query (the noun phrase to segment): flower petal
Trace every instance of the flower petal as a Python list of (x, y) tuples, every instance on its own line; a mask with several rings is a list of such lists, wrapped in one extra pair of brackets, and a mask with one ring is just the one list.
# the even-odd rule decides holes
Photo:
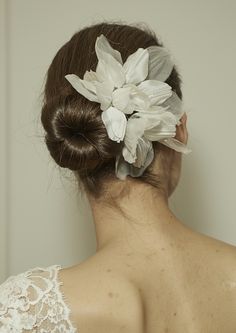
[(124, 138), (127, 122), (127, 121), (126, 117), (124, 113), (111, 106), (105, 111), (103, 111), (101, 116), (104, 124), (107, 130), (108, 135), (111, 140), (118, 142), (122, 141)]
[[(136, 153), (137, 147), (137, 143), (133, 144), (133, 146), (130, 146), (128, 150), (127, 146), (124, 146), (122, 150), (122, 154), (125, 160), (130, 163), (134, 163), (137, 157)], [(138, 143), (138, 139), (137, 137), (137, 141)]]
[(126, 161), (130, 163), (134, 163), (136, 159), (136, 150), (138, 142), (138, 139), (143, 136), (146, 124), (145, 119), (138, 118), (135, 113), (128, 119), (124, 141), (125, 144), (123, 148), (122, 153)]
[(149, 73), (147, 79), (152, 79), (162, 81), (164, 82), (168, 78), (172, 71), (174, 66), (174, 64), (171, 58), (171, 56), (167, 49), (163, 47), (153, 45), (147, 48), (147, 49), (149, 53)]
[(154, 152), (152, 147), (148, 152), (145, 162), (145, 164), (140, 168), (136, 167), (132, 164), (131, 164), (124, 160), (124, 158), (122, 154), (118, 155), (116, 159), (115, 171), (116, 173), (117, 178), (122, 179), (120, 180), (125, 180), (128, 175), (129, 175), (132, 177), (139, 177), (143, 174), (145, 170), (151, 163), (154, 157)]
[(131, 95), (130, 97), (131, 91), (131, 87), (127, 87), (129, 86), (125, 87), (119, 88), (113, 91), (112, 96), (112, 104), (118, 109), (127, 114), (129, 114), (133, 113), (134, 109), (134, 105), (131, 101)]
[(108, 69), (105, 61), (101, 59), (99, 59), (96, 69), (96, 74), (98, 81), (102, 83), (106, 82), (107, 83), (109, 82), (113, 88), (112, 90), (115, 88), (114, 83), (108, 71)]
[(172, 88), (167, 83), (155, 80), (147, 80), (142, 82), (137, 86), (139, 90), (140, 90), (148, 96), (151, 102), (151, 105), (159, 105), (161, 104), (168, 98), (172, 95)]
[(178, 152), (185, 153), (183, 154), (188, 154), (193, 151), (191, 150), (193, 149), (188, 148), (186, 145), (174, 138), (165, 138), (167, 139), (159, 140), (162, 144), (163, 144), (171, 148), (172, 149), (176, 150)]
[(102, 58), (102, 57), (104, 53), (109, 54), (115, 58), (120, 64), (123, 64), (122, 58), (120, 52), (117, 50), (113, 49), (108, 41), (108, 40), (102, 33), (101, 35), (97, 37), (95, 45), (95, 50), (98, 57), (98, 58)]
[(81, 80), (81, 82), (84, 86), (85, 88), (92, 92), (96, 95), (96, 89), (95, 82), (98, 82), (96, 81), (88, 80), (90, 81), (85, 80)]
[(65, 75), (65, 77), (70, 83), (73, 87), (76, 90), (82, 95), (91, 101), (98, 102), (99, 102), (97, 95), (91, 90), (90, 90), (85, 86), (86, 82), (79, 78), (77, 75), (73, 74), (69, 74)]
[(144, 111), (148, 109), (149, 109), (150, 105), (151, 105), (151, 101), (147, 95), (135, 86), (134, 86), (131, 93), (131, 100), (134, 105), (134, 109), (137, 111)]
[(147, 76), (148, 74), (148, 64), (149, 54), (147, 50), (148, 49), (138, 48), (137, 51), (130, 55), (127, 59), (123, 66), (124, 71), (126, 76), (126, 83), (131, 83), (135, 84), (139, 83), (144, 80)]
[[(159, 141), (160, 139), (172, 137), (176, 135), (176, 127), (177, 121), (175, 116), (170, 112), (166, 111), (161, 114), (157, 114), (157, 116), (156, 117), (152, 116), (149, 115), (146, 127), (144, 134), (147, 139), (151, 141)], [(143, 112), (142, 115), (144, 114)]]
[[(141, 125), (143, 129), (144, 127), (144, 132), (141, 134), (144, 134), (145, 138), (146, 138), (151, 141), (159, 141), (159, 140), (167, 137), (171, 137), (175, 136), (176, 132), (176, 125), (178, 122), (175, 115), (174, 115), (170, 112), (163, 109), (163, 110), (140, 112), (135, 113), (135, 117), (139, 119), (140, 127)], [(132, 119), (132, 115), (127, 122), (133, 121), (134, 122)]]
[(104, 111), (111, 105), (112, 97), (112, 92), (113, 86), (109, 83), (111, 82), (102, 82), (104, 83), (98, 82), (94, 82), (96, 89), (96, 94), (100, 103), (101, 103), (100, 108)]
[(87, 71), (86, 71), (84, 75), (83, 80), (90, 81), (98, 81), (97, 75), (96, 72), (95, 72), (91, 70)]
[(149, 109), (144, 110), (140, 110), (139, 112), (143, 112), (147, 114), (148, 113), (153, 114), (157, 113), (161, 114), (167, 111), (167, 109), (168, 111), (170, 107), (168, 106), (163, 107), (163, 103), (160, 107), (160, 105), (153, 105), (148, 108)]
[(97, 65), (96, 70), (97, 76), (99, 80), (101, 82), (109, 80), (113, 82), (115, 88), (116, 87), (121, 87), (125, 82), (125, 74), (123, 70), (122, 65), (118, 62), (111, 56), (107, 54), (104, 58), (100, 58)]
[(121, 87), (125, 82), (125, 74), (122, 65), (114, 56), (114, 51), (113, 53), (111, 46), (110, 49), (107, 45), (108, 42), (105, 42), (105, 36), (104, 36), (100, 38), (98, 37), (96, 41), (95, 47), (96, 55), (97, 53), (98, 63), (96, 69), (97, 76), (99, 80), (99, 81), (103, 82), (109, 80), (113, 81), (114, 87)]
[(136, 161), (132, 164), (136, 167), (140, 168), (144, 166), (146, 162), (147, 157), (149, 153), (149, 151), (153, 149), (152, 144), (152, 142), (148, 140), (144, 137), (140, 137), (138, 140), (137, 149), (136, 153), (137, 155)]
[(168, 110), (174, 114), (178, 120), (181, 118), (185, 111), (183, 109), (183, 103), (182, 101), (174, 91), (172, 91), (172, 94), (170, 98), (166, 99), (162, 105), (163, 106), (169, 106), (169, 108)]

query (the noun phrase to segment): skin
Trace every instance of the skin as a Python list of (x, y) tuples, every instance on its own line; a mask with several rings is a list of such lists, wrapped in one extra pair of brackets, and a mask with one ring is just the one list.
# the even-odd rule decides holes
[[(189, 332), (194, 333), (236, 332), (236, 247), (192, 230), (176, 217), (168, 206), (168, 199), (174, 191), (179, 182), (181, 171), (182, 154), (162, 145), (162, 154), (153, 162), (153, 169), (160, 178), (162, 186), (158, 191), (151, 187), (137, 182), (129, 177), (126, 182), (118, 181), (108, 186), (112, 193), (120, 194), (119, 202), (122, 212), (108, 205), (105, 200), (97, 201), (87, 194), (93, 214), (96, 232), (97, 244), (96, 253), (80, 264), (62, 269), (59, 273), (59, 278), (63, 283), (61, 290), (71, 311), (71, 320), (81, 333), (114, 333), (118, 332), (129, 333)], [(176, 131), (176, 139), (184, 143), (188, 142), (187, 117), (185, 113)]]

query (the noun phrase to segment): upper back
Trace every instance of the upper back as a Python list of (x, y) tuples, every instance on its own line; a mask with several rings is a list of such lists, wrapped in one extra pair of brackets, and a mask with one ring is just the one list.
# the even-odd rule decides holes
[[(236, 331), (236, 247), (204, 235), (198, 234), (191, 248), (185, 246), (173, 252), (171, 256), (166, 256), (165, 260), (160, 260), (160, 254), (156, 253), (147, 255), (141, 259), (133, 253), (127, 253), (126, 258), (109, 253), (97, 253), (81, 264), (60, 271), (60, 278), (63, 282), (62, 289), (72, 310), (72, 318), (80, 333), (121, 332), (151, 333), (166, 332), (217, 332), (232, 333)], [(163, 257), (166, 249), (163, 249), (162, 254)]]

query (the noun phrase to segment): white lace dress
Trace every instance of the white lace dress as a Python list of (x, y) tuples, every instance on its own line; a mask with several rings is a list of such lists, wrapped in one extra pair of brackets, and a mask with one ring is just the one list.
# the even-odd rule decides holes
[(62, 268), (60, 264), (46, 267), (37, 267), (16, 275), (12, 275), (0, 285), (0, 333), (27, 333), (31, 332), (36, 333), (79, 333), (70, 319), (71, 311), (65, 301), (65, 297), (60, 288), (62, 282), (58, 280), (58, 271)]

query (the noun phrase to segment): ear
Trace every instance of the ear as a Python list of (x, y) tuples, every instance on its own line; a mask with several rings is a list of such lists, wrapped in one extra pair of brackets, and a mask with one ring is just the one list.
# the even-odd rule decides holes
[(187, 120), (187, 116), (185, 112), (182, 117), (180, 119), (181, 124), (177, 126), (176, 127), (176, 136), (173, 138), (175, 138), (179, 141), (185, 144), (187, 144), (188, 138), (188, 132), (186, 124)]

